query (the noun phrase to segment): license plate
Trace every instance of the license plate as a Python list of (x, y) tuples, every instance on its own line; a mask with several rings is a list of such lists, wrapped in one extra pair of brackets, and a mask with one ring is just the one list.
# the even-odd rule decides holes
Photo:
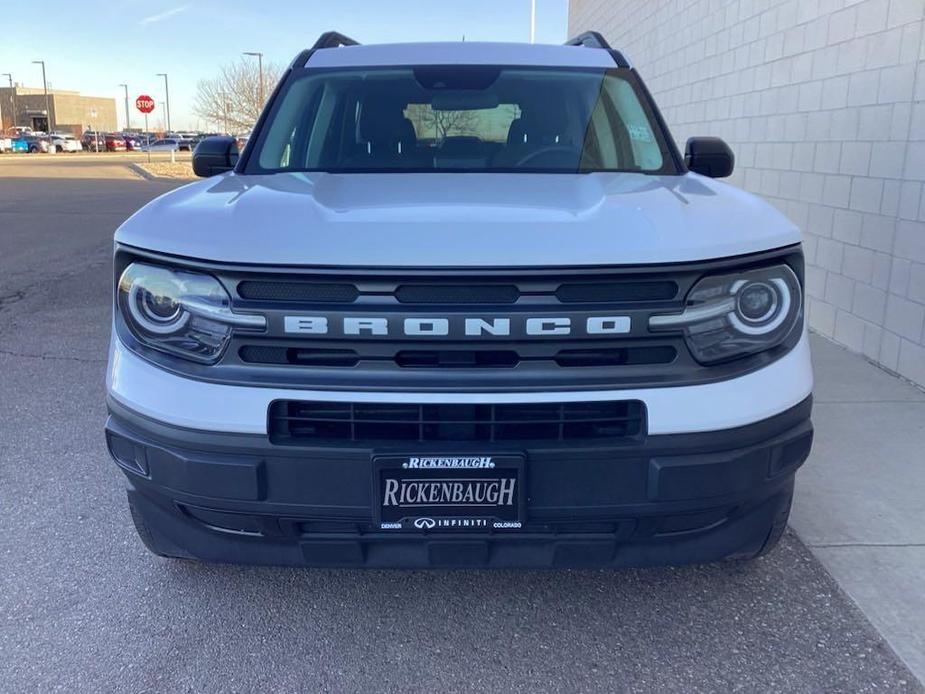
[(378, 512), (377, 524), (384, 530), (433, 531), (477, 531), (521, 528), (523, 520), (523, 499), (524, 456), (520, 455), (397, 455), (377, 456), (373, 457), (375, 506)]

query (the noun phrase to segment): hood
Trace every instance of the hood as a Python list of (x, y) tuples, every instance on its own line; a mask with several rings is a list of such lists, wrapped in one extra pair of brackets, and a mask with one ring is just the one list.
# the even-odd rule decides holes
[(450, 173), (366, 174), (291, 173), (268, 175), (239, 175), (231, 173), (187, 185), (157, 198), (129, 218), (116, 233), (116, 242), (168, 254), (227, 263), (373, 267), (514, 267), (583, 266), (668, 263), (720, 258), (767, 250), (800, 242), (799, 230), (768, 203), (729, 185), (691, 173), (680, 176), (653, 176), (633, 173), (555, 174), (454, 174)]

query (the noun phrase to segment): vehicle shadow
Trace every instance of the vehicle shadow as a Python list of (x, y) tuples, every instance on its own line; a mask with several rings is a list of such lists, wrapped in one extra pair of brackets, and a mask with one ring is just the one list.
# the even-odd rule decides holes
[[(352, 689), (420, 691), (479, 689), (485, 691), (656, 691), (731, 690), (748, 681), (750, 690), (804, 690), (855, 691), (858, 681), (874, 681), (893, 659), (876, 633), (790, 531), (773, 553), (754, 562), (640, 570), (602, 571), (380, 571), (273, 569), (152, 561), (148, 571), (183, 607), (179, 615), (217, 614), (238, 625), (233, 640), (244, 639), (260, 652), (306, 676), (343, 677)], [(280, 671), (265, 681), (278, 684), (288, 677)], [(858, 622), (845, 634), (845, 614)], [(825, 685), (816, 689), (805, 685), (816, 678)]]

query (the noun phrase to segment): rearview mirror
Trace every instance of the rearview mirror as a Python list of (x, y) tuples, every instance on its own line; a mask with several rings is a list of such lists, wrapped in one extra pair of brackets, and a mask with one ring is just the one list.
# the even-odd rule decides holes
[(192, 159), (193, 170), (196, 175), (202, 177), (208, 177), (234, 169), (238, 159), (239, 153), (236, 139), (228, 136), (212, 136), (204, 139), (198, 143), (193, 152)]
[(727, 144), (720, 138), (712, 137), (694, 137), (687, 140), (685, 154), (685, 164), (689, 170), (711, 178), (723, 178), (732, 174), (734, 166), (734, 154)]
[(497, 94), (468, 91), (452, 91), (448, 92), (439, 92), (433, 95), (430, 107), (435, 111), (457, 111), (491, 109), (496, 108), (500, 102)]

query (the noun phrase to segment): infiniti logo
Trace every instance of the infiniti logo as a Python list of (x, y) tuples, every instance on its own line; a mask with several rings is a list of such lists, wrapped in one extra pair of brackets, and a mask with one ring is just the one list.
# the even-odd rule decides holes
[(414, 524), (415, 528), (420, 529), (432, 529), (436, 526), (436, 522), (434, 519), (421, 517), (414, 520)]

